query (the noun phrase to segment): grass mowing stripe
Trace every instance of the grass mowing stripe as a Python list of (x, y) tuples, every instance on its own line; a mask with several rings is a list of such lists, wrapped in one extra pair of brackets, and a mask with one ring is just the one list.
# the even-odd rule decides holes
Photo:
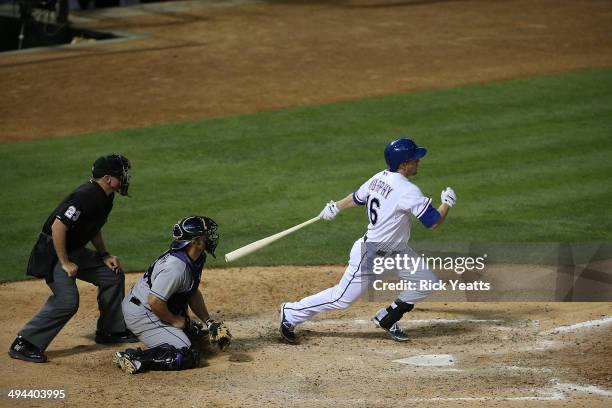
[[(118, 197), (111, 218), (104, 231), (109, 249), (122, 257), (126, 270), (143, 270), (169, 242), (171, 224), (188, 213), (205, 213), (220, 222), (222, 238), (218, 251), (219, 255), (317, 215), (325, 201), (342, 197), (384, 166), (382, 151), (389, 139), (408, 134), (430, 149), (414, 181), (438, 203), (440, 189), (451, 184), (460, 198), (444, 228), (431, 233), (415, 223), (414, 240), (468, 241), (472, 240), (513, 241), (610, 239), (610, 154), (612, 150), (612, 70), (589, 70), (560, 75), (523, 79), (431, 92), (364, 99), (321, 106), (290, 109), (264, 113), (65, 138), (0, 145), (0, 170), (5, 198), (0, 209), (2, 223), (0, 280), (21, 278), (38, 229), (51, 209), (74, 187), (89, 177), (91, 162), (102, 153), (123, 152), (134, 162), (131, 198)], [(361, 209), (344, 213), (333, 223), (317, 223), (237, 263), (242, 265), (315, 264), (344, 263), (352, 241), (364, 232), (366, 219)], [(223, 265), (220, 258), (210, 264)]]

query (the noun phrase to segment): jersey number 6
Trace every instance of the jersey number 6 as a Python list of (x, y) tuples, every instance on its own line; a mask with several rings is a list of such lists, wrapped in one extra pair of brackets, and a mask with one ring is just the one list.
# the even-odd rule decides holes
[(376, 210), (380, 207), (380, 203), (378, 199), (374, 198), (369, 201), (368, 208), (369, 218), (372, 225), (376, 225), (378, 219), (378, 215)]

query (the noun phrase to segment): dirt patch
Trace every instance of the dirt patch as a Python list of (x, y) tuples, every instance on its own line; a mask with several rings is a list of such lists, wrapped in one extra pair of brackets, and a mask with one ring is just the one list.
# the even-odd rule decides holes
[[(559, 334), (544, 333), (553, 328), (612, 315), (611, 303), (423, 303), (403, 322), (412, 339), (407, 343), (394, 343), (379, 329), (374, 328), (369, 319), (382, 304), (361, 301), (346, 311), (322, 315), (300, 327), (300, 344), (294, 346), (280, 343), (277, 332), (277, 307), (283, 301), (293, 300), (335, 284), (345, 269), (340, 266), (320, 267), (235, 268), (207, 270), (202, 287), (211, 311), (228, 322), (235, 338), (229, 353), (209, 352), (201, 368), (182, 372), (154, 372), (133, 376), (125, 374), (113, 365), (111, 355), (119, 347), (96, 345), (92, 339), (97, 316), (95, 287), (80, 281), (81, 305), (80, 310), (48, 348), (49, 364), (35, 365), (0, 356), (3, 372), (0, 388), (56, 388), (68, 390), (68, 406), (128, 406), (137, 404), (160, 406), (331, 406), (411, 406), (418, 404), (442, 406), (489, 405), (493, 402), (519, 406), (527, 399), (534, 405), (548, 406), (552, 402), (591, 407), (609, 405), (612, 386), (610, 351), (612, 324)], [(44, 302), (50, 291), (43, 281), (29, 281), (0, 285), (0, 307), (5, 311), (0, 322), (5, 329), (0, 336), (1, 343), (8, 347), (14, 335)], [(394, 361), (424, 354), (450, 354), (455, 358), (452, 366), (424, 367), (402, 364)], [(129, 274), (126, 285), (132, 285), (140, 274)]]
[(4, 94), (0, 101), (0, 142), (68, 135), (191, 120), (206, 117), (250, 113), (287, 107), (318, 104), (378, 95), (385, 95), (587, 68), (612, 66), (612, 5), (609, 1), (531, 0), (494, 1), (360, 0), (331, 1), (278, 1), (222, 8), (196, 6), (175, 11), (150, 11), (130, 18), (112, 18), (90, 15), (94, 27), (146, 35), (143, 39), (113, 44), (53, 49), (41, 52), (6, 55), (0, 59), (0, 86)]

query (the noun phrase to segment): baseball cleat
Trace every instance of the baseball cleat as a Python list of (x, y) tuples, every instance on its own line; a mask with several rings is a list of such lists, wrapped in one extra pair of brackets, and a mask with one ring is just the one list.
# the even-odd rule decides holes
[(37, 363), (44, 363), (47, 361), (47, 357), (44, 352), (20, 336), (18, 336), (14, 341), (9, 349), (8, 353), (11, 358), (18, 359), (25, 361)]
[(113, 356), (113, 363), (115, 364), (120, 368), (121, 368), (120, 359), (126, 354), (123, 352), (115, 352)]
[(379, 321), (376, 316), (371, 319), (375, 326), (380, 328), (386, 331), (391, 338), (396, 341), (401, 342), (409, 341), (410, 339), (408, 335), (401, 329), (397, 323), (395, 323), (388, 329), (381, 326)]
[(131, 358), (127, 353), (123, 352), (116, 352), (113, 357), (113, 362), (120, 368), (125, 372), (129, 374), (134, 374), (138, 372), (141, 367), (142, 363), (141, 362)]
[(284, 310), (285, 303), (282, 303), (280, 307), (279, 316), (279, 332), (283, 340), (289, 343), (294, 344), (296, 343), (295, 326), (290, 323), (285, 319)]

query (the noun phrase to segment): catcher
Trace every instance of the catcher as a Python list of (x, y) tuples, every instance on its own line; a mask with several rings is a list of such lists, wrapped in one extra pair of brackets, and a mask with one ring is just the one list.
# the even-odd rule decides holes
[[(168, 251), (161, 255), (149, 268), (143, 277), (139, 279), (122, 302), (122, 308), (127, 326), (148, 349), (143, 350), (139, 349), (128, 349), (124, 352), (116, 352), (113, 361), (125, 372), (132, 374), (148, 370), (179, 370), (193, 368), (199, 366), (201, 342), (205, 341), (224, 350), (229, 346), (231, 334), (223, 322), (211, 319), (199, 287), (203, 267), (206, 260), (206, 252), (214, 256), (219, 237), (217, 233), (217, 225), (211, 218), (200, 216), (188, 216), (175, 223), (173, 230), (173, 240)], [(188, 307), (201, 320), (204, 324), (189, 318)]]

